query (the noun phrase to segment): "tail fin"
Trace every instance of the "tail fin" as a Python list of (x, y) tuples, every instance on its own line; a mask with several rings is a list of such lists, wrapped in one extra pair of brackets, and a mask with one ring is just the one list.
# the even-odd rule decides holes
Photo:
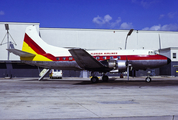
[(55, 55), (56, 56), (60, 56), (65, 53), (68, 52), (68, 49), (56, 47), (48, 44), (41, 39), (37, 31), (35, 26), (30, 26), (26, 28), (26, 30), (24, 40), (23, 42), (22, 51), (26, 52), (37, 55), (33, 58), (33, 59), (25, 57), (21, 57), (21, 60), (25, 60), (42, 61), (55, 61), (56, 59)]

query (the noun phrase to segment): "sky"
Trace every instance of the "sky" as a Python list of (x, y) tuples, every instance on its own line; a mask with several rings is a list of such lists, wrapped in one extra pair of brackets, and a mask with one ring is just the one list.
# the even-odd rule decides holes
[(95, 29), (124, 29), (146, 30), (169, 31), (178, 31), (178, 0), (0, 0), (0, 22), (25, 22), (40, 23), (40, 27), (65, 28), (74, 28)]

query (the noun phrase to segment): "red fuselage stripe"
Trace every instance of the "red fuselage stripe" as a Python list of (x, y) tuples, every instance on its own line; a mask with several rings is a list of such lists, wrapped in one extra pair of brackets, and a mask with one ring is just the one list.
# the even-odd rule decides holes
[[(94, 58), (98, 58), (100, 59), (96, 59), (99, 61), (111, 59), (111, 57), (114, 58), (118, 58), (118, 60), (167, 60), (167, 57), (160, 55), (113, 55), (107, 56), (109, 55), (105, 56), (104, 55), (102, 56), (93, 56)], [(24, 41), (36, 52), (36, 53), (44, 56), (53, 61), (75, 61), (72, 57), (73, 56), (64, 56), (56, 57), (49, 53), (47, 53), (37, 44), (26, 34), (25, 35)], [(68, 58), (72, 58), (73, 59), (70, 59)]]

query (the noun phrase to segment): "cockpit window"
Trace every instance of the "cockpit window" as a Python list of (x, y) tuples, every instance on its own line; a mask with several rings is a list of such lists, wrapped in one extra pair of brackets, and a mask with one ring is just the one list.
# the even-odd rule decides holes
[(155, 55), (157, 53), (153, 51), (149, 51), (148, 54), (151, 55)]

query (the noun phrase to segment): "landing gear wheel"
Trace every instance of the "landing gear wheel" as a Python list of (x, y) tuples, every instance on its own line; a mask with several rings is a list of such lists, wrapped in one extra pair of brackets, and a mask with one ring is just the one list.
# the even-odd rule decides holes
[(149, 77), (146, 77), (145, 81), (148, 83), (149, 83), (153, 80)]
[(108, 76), (104, 75), (102, 78), (103, 82), (108, 82)]
[(91, 82), (94, 83), (98, 83), (99, 80), (97, 76), (96, 78), (95, 76), (91, 78)]

